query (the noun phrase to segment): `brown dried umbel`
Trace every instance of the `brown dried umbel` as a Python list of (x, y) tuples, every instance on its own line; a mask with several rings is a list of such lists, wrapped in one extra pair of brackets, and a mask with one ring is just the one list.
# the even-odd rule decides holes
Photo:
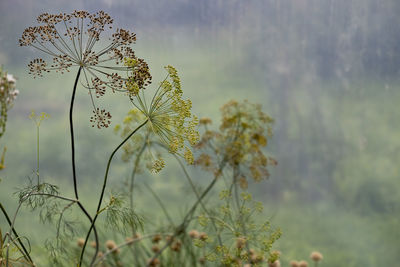
[[(29, 64), (29, 72), (35, 76), (41, 77), (44, 73), (54, 71), (62, 73), (69, 72), (72, 67), (78, 67), (83, 73), (80, 83), (88, 90), (95, 114), (94, 119), (103, 119), (96, 113), (97, 109), (93, 95), (97, 98), (103, 96), (108, 89), (114, 92), (124, 92), (131, 96), (137, 94), (139, 89), (143, 89), (151, 83), (151, 77), (147, 63), (142, 59), (136, 57), (134, 52), (130, 46), (136, 42), (136, 34), (127, 30), (118, 28), (107, 38), (102, 38), (103, 32), (112, 28), (113, 19), (103, 11), (92, 14), (85, 11), (75, 11), (69, 14), (65, 13), (54, 14), (44, 13), (37, 17), (37, 22), (42, 25), (29, 27), (25, 29), (19, 41), (20, 46), (31, 46), (51, 56), (51, 64), (40, 58), (34, 59)], [(96, 124), (99, 128), (109, 126), (104, 121), (100, 121)], [(138, 90), (133, 91), (127, 89), (132, 87), (133, 83)]]

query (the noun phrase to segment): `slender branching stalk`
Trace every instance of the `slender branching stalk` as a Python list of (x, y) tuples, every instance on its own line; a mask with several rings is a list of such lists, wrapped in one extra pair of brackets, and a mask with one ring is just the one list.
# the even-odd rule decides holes
[[(86, 236), (84, 244), (82, 248), (79, 261), (79, 265), (77, 266), (81, 266), (83, 259), (83, 257), (88, 240), (92, 229), (95, 229), (95, 223), (100, 213), (99, 212), (101, 209), (102, 202), (104, 195), (105, 190), (107, 183), (109, 170), (111, 165), (111, 162), (116, 152), (141, 128), (149, 121), (147, 120), (146, 120), (133, 131), (114, 149), (109, 158), (106, 169), (105, 176), (103, 182), (103, 184), (100, 196), (97, 209), (96, 214), (93, 220)], [(90, 266), (93, 266), (93, 264), (97, 256), (98, 249), (98, 241), (96, 241), (96, 253), (93, 258), (91, 263)]]
[[(20, 251), (25, 259), (31, 263), (33, 266), (33, 261), (30, 255), (30, 254), (26, 248), (14, 227), (12, 222), (5, 209), (1, 203), (0, 204), (0, 208), (10, 227), (12, 232), (15, 236), (22, 249), (22, 252), (20, 249)], [(2, 238), (1, 235), (0, 238)], [(11, 238), (12, 237), (8, 238), (11, 239)], [(5, 240), (4, 241), (5, 243)]]
[[(151, 259), (147, 265), (148, 267), (151, 266), (151, 262), (153, 262), (158, 256), (162, 254), (165, 249), (169, 247), (172, 243), (174, 238), (175, 237), (183, 233), (186, 229), (188, 225), (191, 220), (194, 213), (200, 203), (203, 199), (215, 185), (218, 179), (218, 176), (215, 176), (211, 182), (199, 197), (192, 207), (187, 213), (182, 221), (182, 223), (175, 229), (174, 234), (170, 240), (156, 253), (154, 255)], [(219, 171), (222, 172), (226, 164), (227, 160), (225, 157), (221, 163), (220, 163), (219, 167)]]
[(73, 89), (70, 106), (69, 115), (70, 130), (71, 144), (71, 152), (72, 162), (73, 182), (74, 192), (76, 199), (79, 199), (78, 193), (77, 182), (76, 174), (75, 159), (75, 143), (74, 138), (73, 117), (73, 110), (76, 91), (76, 90), (82, 68), (83, 67), (80, 67), (77, 73)]

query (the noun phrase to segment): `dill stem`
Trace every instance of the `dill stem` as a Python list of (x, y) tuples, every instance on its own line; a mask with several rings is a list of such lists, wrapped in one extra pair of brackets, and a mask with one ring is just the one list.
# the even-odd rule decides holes
[[(70, 126), (71, 146), (72, 167), (73, 175), (73, 184), (75, 196), (78, 205), (81, 210), (86, 216), (89, 220), (91, 224), (91, 228), (93, 228), (96, 243), (97, 245), (99, 241), (97, 231), (93, 224), (93, 220), (89, 213), (87, 211), (79, 200), (78, 194), (77, 181), (76, 175), (75, 156), (75, 144), (74, 139), (73, 118), (73, 109), (77, 86), (82, 68), (83, 67), (80, 67), (76, 76), (76, 78), (74, 84), (73, 91), (70, 104), (69, 119)], [(98, 252), (98, 244), (96, 247), (96, 254), (95, 252), (96, 256)]]
[[(32, 263), (33, 265), (33, 261), (30, 256), (29, 253), (21, 240), (21, 239), (15, 229), (12, 222), (11, 221), (6, 211), (1, 203), (0, 204), (0, 208), (8, 223), (17, 239), (19, 244), (21, 245), (23, 252), (21, 251), (25, 259)], [(2, 238), (1, 235), (0, 238)], [(19, 247), (18, 249), (20, 250)]]
[[(169, 247), (172, 243), (174, 238), (184, 232), (187, 227), (189, 222), (191, 221), (191, 217), (203, 199), (215, 185), (218, 179), (218, 176), (215, 176), (211, 182), (199, 197), (195, 203), (189, 211), (185, 216), (182, 222), (175, 230), (174, 234), (170, 240), (156, 253), (154, 255), (146, 266), (149, 267), (151, 263), (156, 258), (163, 253), (164, 250)], [(227, 158), (225, 155), (225, 157), (221, 162), (219, 167), (218, 170), (221, 171), (223, 170), (227, 162)]]
[(40, 185), (39, 170), (39, 127), (37, 124), (37, 168), (36, 172), (37, 176), (37, 182), (38, 186)]
[[(88, 232), (83, 246), (81, 252), (80, 256), (79, 265), (77, 266), (81, 266), (83, 259), (83, 257), (88, 240), (92, 229), (95, 230), (95, 223), (100, 213), (101, 206), (104, 195), (105, 190), (107, 183), (109, 170), (110, 168), (111, 162), (115, 154), (133, 135), (148, 122), (148, 119), (147, 119), (128, 135), (113, 151), (109, 157), (107, 165), (104, 179), (101, 193), (98, 205), (94, 219), (91, 221), (91, 225)], [(96, 259), (98, 250), (99, 243), (97, 241), (96, 244), (96, 252), (94, 256), (90, 265), (92, 267)]]
[(72, 161), (73, 181), (73, 185), (74, 189), (75, 197), (78, 201), (79, 197), (78, 198), (77, 180), (76, 176), (75, 155), (75, 144), (74, 139), (73, 118), (73, 109), (76, 91), (77, 86), (82, 68), (83, 67), (80, 67), (77, 74), (74, 85), (71, 99), (69, 115), (70, 130), (71, 140), (71, 148), (72, 152), (71, 153)]

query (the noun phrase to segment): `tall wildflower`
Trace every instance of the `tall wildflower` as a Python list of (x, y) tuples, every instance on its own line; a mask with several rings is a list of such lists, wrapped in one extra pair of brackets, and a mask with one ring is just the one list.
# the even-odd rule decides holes
[[(124, 146), (124, 152), (123, 159), (128, 160), (137, 152), (141, 150), (137, 147), (147, 142), (145, 158), (150, 159), (152, 163), (147, 166), (154, 172), (158, 172), (164, 167), (165, 163), (160, 154), (160, 152), (154, 149), (154, 145), (159, 144), (168, 148), (169, 152), (184, 157), (186, 161), (191, 164), (195, 161), (190, 146), (196, 145), (199, 139), (199, 134), (196, 129), (198, 122), (198, 118), (191, 113), (192, 104), (189, 99), (185, 100), (182, 98), (183, 94), (181, 87), (180, 79), (175, 68), (171, 66), (164, 67), (168, 73), (166, 78), (161, 82), (150, 103), (145, 102), (144, 96), (139, 94), (131, 94), (131, 99), (135, 108), (128, 113), (123, 122), (123, 127), (117, 124), (115, 131), (121, 131), (122, 137), (126, 136), (136, 125), (145, 119), (148, 119), (147, 130), (140, 135), (136, 135), (132, 141)], [(133, 92), (137, 90), (137, 85), (133, 82), (127, 89)], [(130, 60), (126, 60), (126, 64), (130, 64)]]
[[(69, 14), (64, 13), (54, 14), (44, 13), (38, 16), (37, 21), (42, 25), (29, 27), (25, 29), (19, 41), (20, 46), (31, 46), (52, 57), (51, 64), (41, 58), (37, 58), (31, 61), (28, 66), (31, 74), (41, 77), (45, 73), (52, 71), (63, 73), (69, 72), (72, 67), (77, 67), (84, 72), (79, 82), (88, 90), (93, 108), (92, 124), (100, 128), (109, 126), (111, 115), (106, 110), (98, 108), (96, 104), (96, 99), (104, 95), (106, 91), (132, 93), (127, 89), (127, 85), (133, 82), (126, 77), (127, 71), (131, 72), (139, 89), (144, 89), (151, 81), (151, 77), (147, 63), (142, 59), (136, 57), (134, 52), (130, 46), (136, 42), (136, 34), (127, 30), (118, 28), (107, 38), (101, 38), (104, 31), (112, 28), (113, 19), (103, 11), (92, 14), (85, 11), (75, 11)], [(127, 56), (135, 62), (127, 66), (123, 63)]]
[(227, 163), (234, 171), (240, 185), (243, 189), (247, 187), (247, 180), (250, 176), (255, 182), (269, 177), (267, 166), (277, 164), (276, 160), (265, 155), (263, 148), (267, 146), (268, 140), (272, 135), (272, 130), (271, 126), (273, 119), (263, 112), (260, 105), (253, 104), (247, 101), (240, 103), (236, 101), (230, 101), (221, 107), (222, 121), (218, 131), (209, 130), (209, 126), (212, 120), (205, 118), (199, 121), (204, 126), (205, 130), (197, 147), (203, 151), (195, 162), (208, 170), (216, 170), (214, 163), (216, 159), (225, 159)]

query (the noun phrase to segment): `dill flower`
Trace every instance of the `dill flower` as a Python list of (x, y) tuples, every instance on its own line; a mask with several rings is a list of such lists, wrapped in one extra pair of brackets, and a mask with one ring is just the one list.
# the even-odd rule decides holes
[(199, 239), (203, 241), (205, 241), (209, 238), (208, 237), (207, 233), (203, 232), (202, 231), (199, 235)]
[(152, 266), (152, 267), (160, 265), (160, 260), (157, 258), (153, 259), (149, 259), (148, 262), (148, 266)]
[(107, 249), (112, 250), (116, 248), (117, 246), (115, 242), (116, 241), (111, 240), (107, 240), (105, 244)]
[(199, 121), (200, 125), (207, 125), (212, 123), (212, 120), (210, 118), (206, 117), (202, 118), (201, 117)]
[(261, 105), (254, 104), (247, 101), (240, 102), (234, 101), (230, 101), (221, 107), (222, 121), (218, 131), (209, 130), (206, 126), (212, 122), (203, 118), (203, 123), (205, 130), (196, 148), (202, 149), (203, 153), (201, 153), (195, 162), (207, 170), (216, 170), (217, 166), (212, 163), (219, 159), (226, 159), (229, 166), (235, 170), (237, 181), (243, 189), (247, 188), (247, 180), (249, 176), (256, 181), (260, 181), (269, 177), (268, 166), (277, 164), (276, 160), (266, 155), (263, 150), (268, 145), (268, 140), (272, 135), (272, 127), (273, 119), (266, 114), (261, 109)]
[(199, 237), (199, 232), (196, 230), (192, 230), (188, 232), (188, 234), (191, 238), (195, 239)]
[[(20, 46), (29, 46), (35, 48), (48, 55), (52, 58), (50, 63), (41, 58), (33, 59), (28, 65), (30, 73), (37, 77), (42, 77), (44, 73), (53, 71), (61, 73), (68, 72), (74, 67), (79, 67), (78, 77), (82, 69), (83, 74), (80, 80), (82, 85), (87, 89), (90, 96), (94, 114), (90, 120), (97, 128), (108, 127), (111, 115), (103, 109), (97, 108), (96, 99), (104, 95), (106, 91), (132, 93), (126, 86), (135, 83), (139, 89), (144, 89), (151, 81), (151, 77), (147, 63), (142, 59), (136, 57), (134, 52), (130, 46), (136, 42), (136, 34), (127, 30), (118, 28), (106, 39), (108, 43), (103, 42), (103, 32), (112, 28), (113, 20), (106, 12), (102, 11), (91, 14), (86, 11), (75, 11), (69, 14), (65, 13), (54, 14), (44, 13), (38, 16), (37, 21), (40, 25), (26, 28), (19, 40)], [(127, 65), (126, 57), (131, 59)], [(129, 73), (130, 79), (126, 78)]]
[(83, 247), (84, 243), (85, 243), (85, 239), (81, 238), (78, 238), (77, 243), (77, 244), (79, 247)]
[(159, 234), (157, 234), (153, 236), (152, 241), (152, 242), (156, 244), (160, 242), (162, 240), (162, 236)]
[(92, 248), (96, 248), (96, 244), (97, 245), (95, 241), (92, 241), (90, 244), (90, 245)]
[[(140, 123), (147, 119), (148, 121), (146, 128), (147, 130), (137, 134), (128, 142), (123, 147), (124, 152), (123, 159), (127, 161), (141, 151), (141, 147), (146, 146), (143, 157), (151, 162), (148, 167), (154, 174), (162, 170), (165, 164), (160, 152), (154, 146), (160, 146), (166, 148), (170, 153), (178, 155), (184, 158), (188, 164), (194, 164), (194, 157), (190, 147), (196, 145), (199, 139), (199, 134), (196, 128), (199, 119), (191, 113), (192, 104), (190, 100), (184, 100), (179, 77), (175, 68), (171, 66), (166, 66), (167, 77), (161, 82), (150, 103), (146, 102), (144, 96), (140, 94), (131, 94), (131, 100), (135, 108), (128, 112), (121, 125), (117, 125), (114, 129), (116, 133), (120, 133), (123, 138), (127, 136)], [(127, 90), (135, 91), (135, 87)]]
[(153, 245), (151, 249), (154, 253), (156, 253), (160, 251), (160, 247), (157, 245)]
[(308, 263), (305, 261), (303, 260), (299, 262), (299, 267), (308, 267)]
[(178, 252), (181, 250), (182, 243), (178, 240), (179, 241), (175, 241), (171, 246), (171, 250), (173, 251)]
[[(189, 99), (185, 100), (182, 98), (183, 92), (181, 88), (180, 79), (175, 68), (171, 66), (166, 66), (165, 68), (168, 74), (166, 78), (160, 84), (149, 105), (147, 105), (137, 94), (136, 97), (137, 103), (132, 98), (132, 102), (149, 120), (149, 126), (153, 132), (159, 137), (162, 142), (168, 146), (171, 153), (177, 153), (187, 148), (184, 143), (186, 139), (192, 146), (196, 145), (199, 139), (199, 135), (195, 128), (198, 123), (198, 118), (191, 113), (192, 104)], [(190, 162), (190, 155), (188, 160)]]
[(318, 262), (322, 260), (323, 259), (323, 255), (321, 253), (317, 251), (313, 251), (310, 256), (310, 257), (313, 261)]
[(239, 249), (243, 249), (245, 245), (247, 240), (246, 239), (245, 237), (240, 237), (236, 239), (236, 247)]
[(271, 263), (270, 261), (268, 264), (269, 267), (280, 267), (281, 265), (280, 261), (278, 260), (275, 261)]

